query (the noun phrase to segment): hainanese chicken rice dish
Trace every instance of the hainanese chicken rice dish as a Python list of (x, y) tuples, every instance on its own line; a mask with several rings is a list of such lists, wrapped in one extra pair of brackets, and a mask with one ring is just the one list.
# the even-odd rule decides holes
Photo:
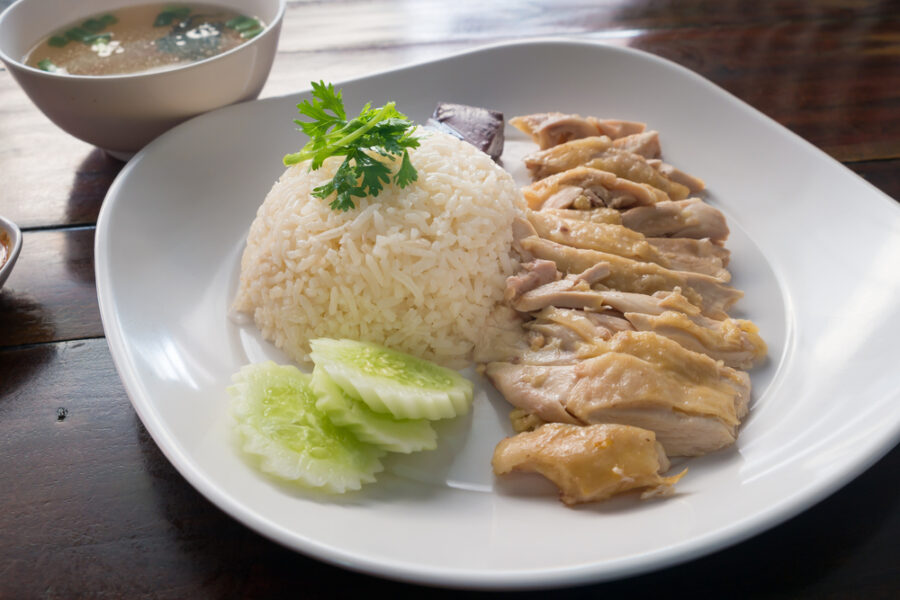
[(643, 498), (669, 495), (687, 469), (667, 475), (673, 456), (697, 456), (733, 446), (750, 403), (749, 369), (765, 359), (767, 348), (752, 322), (727, 315), (743, 293), (730, 286), (725, 216), (703, 200), (704, 181), (662, 161), (659, 134), (642, 123), (549, 112), (517, 117), (510, 122), (539, 145), (524, 161), (535, 181), (521, 190), (497, 160), (504, 150), (502, 112), (442, 102), (425, 126), (415, 124), (390, 103), (347, 116), (340, 91), (320, 82), (299, 106), (299, 127), (310, 140), (299, 152), (284, 157), (287, 168), (266, 196), (249, 230), (232, 310), (248, 315), (264, 337), (291, 358), (294, 364), (259, 363), (244, 366), (233, 378), (230, 407), (239, 446), (266, 475), (314, 491), (342, 494), (374, 481), (391, 454), (436, 450), (439, 442), (433, 422), (469, 413), (473, 400), (473, 382), (455, 370), (473, 364), (512, 406), (507, 438), (497, 440), (493, 456), (484, 457), (498, 477), (514, 472), (539, 474), (555, 483), (564, 504), (598, 501), (620, 493), (637, 492)]

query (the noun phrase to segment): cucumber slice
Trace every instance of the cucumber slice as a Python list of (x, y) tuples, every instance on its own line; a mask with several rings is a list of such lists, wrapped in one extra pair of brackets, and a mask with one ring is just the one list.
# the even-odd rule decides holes
[(334, 425), (316, 406), (316, 395), (309, 386), (311, 377), (292, 366), (280, 366), (272, 362), (244, 366), (233, 378), (234, 385), (227, 389), (232, 397), (231, 410), (243, 443), (243, 451), (260, 457), (260, 467), (265, 473), (309, 487), (336, 494), (359, 489), (363, 483), (374, 482), (374, 474), (384, 470), (379, 458), (385, 454), (381, 449), (359, 441), (348, 431)]
[(467, 412), (472, 401), (473, 391), (472, 383), (456, 372), (410, 355), (383, 347), (373, 343), (319, 338), (311, 341), (311, 356), (316, 365), (322, 367), (336, 384), (353, 396), (361, 398), (373, 411), (392, 414), (397, 419), (433, 419), (452, 418)]
[(347, 428), (361, 441), (373, 444), (387, 451), (409, 454), (416, 451), (436, 449), (437, 434), (429, 422), (423, 419), (413, 420), (396, 419), (391, 414), (374, 412), (362, 401), (347, 394), (331, 379), (322, 367), (316, 366), (313, 371), (311, 386), (318, 397), (316, 405), (336, 425)]

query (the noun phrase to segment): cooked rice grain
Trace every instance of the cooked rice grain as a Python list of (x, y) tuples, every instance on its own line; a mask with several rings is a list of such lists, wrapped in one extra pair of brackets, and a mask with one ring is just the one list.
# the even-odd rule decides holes
[(287, 169), (270, 191), (251, 226), (242, 260), (239, 290), (232, 308), (251, 314), (264, 336), (300, 363), (308, 363), (309, 339), (328, 337), (372, 341), (456, 368), (468, 363), (490, 312), (502, 299), (506, 279), (517, 268), (511, 251), (513, 219), (521, 214), (523, 200), (511, 177), (482, 152), (446, 134), (431, 133), (421, 139), (421, 147), (410, 154), (419, 180), (403, 189), (388, 185), (374, 200), (358, 199), (356, 209), (343, 213), (330, 209), (327, 201), (310, 196), (312, 189), (330, 180), (340, 160), (329, 160), (319, 171), (309, 172), (307, 162)]

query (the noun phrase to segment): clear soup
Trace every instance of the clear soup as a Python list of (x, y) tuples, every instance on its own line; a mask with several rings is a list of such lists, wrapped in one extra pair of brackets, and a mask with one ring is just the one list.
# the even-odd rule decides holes
[(265, 24), (257, 18), (243, 15), (226, 8), (203, 4), (170, 4), (161, 3), (127, 7), (74, 22), (42, 39), (26, 56), (25, 63), (29, 66), (47, 71), (92, 76), (138, 73), (174, 67), (208, 58), (230, 50), (248, 41), (263, 31)]

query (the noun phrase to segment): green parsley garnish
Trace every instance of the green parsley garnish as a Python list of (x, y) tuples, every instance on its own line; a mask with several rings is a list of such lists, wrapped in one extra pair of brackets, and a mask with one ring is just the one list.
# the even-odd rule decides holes
[[(355, 208), (354, 197), (378, 196), (385, 184), (392, 181), (401, 188), (416, 180), (418, 175), (409, 158), (408, 149), (419, 147), (419, 142), (413, 135), (415, 124), (396, 109), (394, 101), (373, 109), (367, 102), (359, 116), (348, 121), (340, 91), (335, 92), (333, 84), (311, 82), (313, 102), (305, 101), (297, 106), (301, 115), (311, 118), (311, 122), (294, 120), (311, 140), (297, 153), (286, 155), (283, 160), (285, 165), (292, 165), (311, 158), (310, 170), (317, 170), (328, 157), (345, 156), (331, 181), (314, 189), (312, 195), (322, 199), (335, 195), (330, 204), (331, 209), (345, 211)], [(390, 165), (379, 160), (378, 156), (390, 159), (402, 157), (400, 167), (392, 177)]]

